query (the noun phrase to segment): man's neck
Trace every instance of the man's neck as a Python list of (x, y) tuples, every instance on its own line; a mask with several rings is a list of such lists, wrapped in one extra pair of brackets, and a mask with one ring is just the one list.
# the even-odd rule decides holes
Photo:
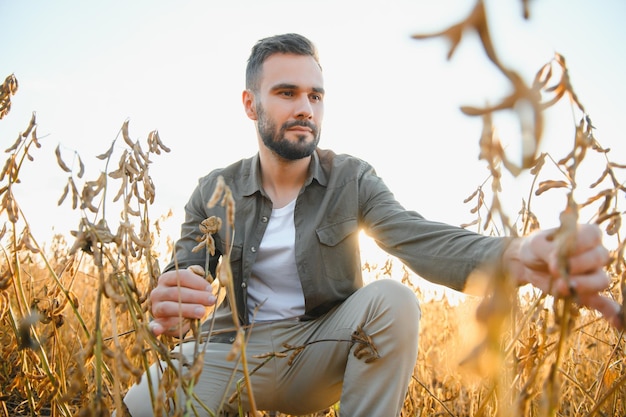
[(309, 157), (294, 161), (285, 160), (270, 152), (260, 152), (261, 164), (262, 184), (265, 191), (273, 202), (274, 208), (282, 208), (297, 197), (306, 179), (311, 158)]

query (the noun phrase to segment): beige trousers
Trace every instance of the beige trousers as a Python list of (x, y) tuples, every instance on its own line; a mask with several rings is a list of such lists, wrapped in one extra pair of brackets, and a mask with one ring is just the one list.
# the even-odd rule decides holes
[[(308, 321), (289, 320), (258, 324), (250, 332), (246, 350), (249, 370), (261, 366), (250, 376), (257, 410), (275, 411), (295, 415), (310, 414), (329, 407), (340, 400), (340, 415), (347, 417), (386, 417), (399, 416), (417, 357), (418, 333), (420, 310), (415, 294), (406, 286), (388, 279), (382, 279), (365, 286), (340, 305), (319, 319)], [(198, 415), (207, 416), (213, 415), (236, 416), (240, 408), (246, 412), (250, 407), (246, 390), (232, 403), (221, 401), (236, 392), (236, 382), (244, 376), (240, 364), (234, 371), (237, 361), (228, 361), (224, 358), (231, 349), (231, 344), (210, 343), (205, 354), (203, 371), (194, 391), (204, 408), (196, 401), (193, 406)], [(123, 400), (133, 417), (153, 416), (148, 383), (144, 376), (141, 383), (132, 387)], [(292, 357), (295, 351), (286, 352), (287, 357), (275, 357), (268, 360), (254, 357), (262, 354), (285, 351), (285, 344), (305, 347)], [(193, 342), (182, 346), (182, 351), (192, 363)], [(151, 372), (157, 379), (161, 372), (153, 365)], [(213, 414), (206, 411), (204, 407), (212, 410)]]

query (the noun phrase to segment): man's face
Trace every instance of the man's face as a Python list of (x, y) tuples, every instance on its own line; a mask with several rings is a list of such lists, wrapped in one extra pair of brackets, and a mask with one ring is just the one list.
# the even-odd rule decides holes
[(312, 57), (287, 54), (274, 54), (263, 63), (263, 73), (258, 91), (255, 95), (255, 107), (258, 133), (265, 146), (282, 158), (288, 160), (297, 160), (310, 156), (319, 144), (321, 124), (323, 115), (323, 77), (318, 64)]

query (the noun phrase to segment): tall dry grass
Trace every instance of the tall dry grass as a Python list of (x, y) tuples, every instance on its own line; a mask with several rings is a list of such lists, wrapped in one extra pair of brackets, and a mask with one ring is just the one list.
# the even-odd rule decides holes
[[(78, 228), (69, 243), (60, 235), (44, 245), (33, 235), (13, 191), (20, 186), (20, 174), (33, 166), (39, 144), (35, 114), (8, 149), (0, 180), (2, 262), (0, 268), (0, 416), (108, 416), (114, 409), (123, 414), (122, 395), (156, 359), (170, 361), (174, 340), (154, 337), (148, 330), (149, 312), (148, 294), (159, 274), (158, 250), (169, 237), (160, 236), (160, 225), (167, 216), (153, 216), (150, 210), (156, 191), (150, 176), (150, 167), (162, 152), (169, 152), (156, 131), (149, 133), (145, 141), (132, 140), (127, 120), (109, 149), (97, 157), (103, 173), (93, 180), (84, 179), (85, 166), (79, 155), (75, 170), (66, 164), (60, 148), (55, 151), (60, 168), (68, 173), (68, 184), (59, 186), (59, 203), (71, 206), (77, 213)], [(446, 297), (433, 299), (422, 291), (419, 279), (390, 258), (380, 263), (364, 262), (364, 269), (374, 279), (399, 279), (413, 288), (422, 302), (420, 349), (402, 416), (626, 416), (626, 373), (624, 361), (626, 346), (623, 335), (591, 311), (579, 310), (573, 299), (555, 301), (536, 291), (514, 291), (503, 276), (490, 277), (490, 296), (481, 299), (467, 298), (452, 307)], [(625, 164), (616, 161), (594, 136), (592, 120), (571, 86), (564, 58), (558, 55), (537, 72), (537, 78), (528, 86), (515, 71), (503, 65), (493, 47), (481, 0), (467, 19), (437, 34), (415, 35), (416, 40), (442, 35), (452, 40), (451, 57), (464, 31), (477, 31), (491, 62), (510, 80), (513, 93), (495, 105), (482, 108), (462, 107), (469, 116), (483, 117), (484, 129), (479, 141), (481, 155), (491, 174), (467, 199), (473, 218), (467, 225), (485, 233), (511, 236), (528, 234), (541, 223), (532, 210), (535, 201), (555, 192), (562, 196), (561, 225), (555, 237), (566, 244), (583, 212), (603, 228), (612, 256), (608, 270), (614, 282), (607, 293), (623, 303), (626, 284), (623, 214)], [(562, 155), (539, 154), (543, 121), (550, 106), (568, 99), (579, 120), (569, 141), (563, 144)], [(532, 117), (519, 116), (525, 142), (525, 158), (519, 166), (508, 159), (494, 131), (493, 116), (503, 111), (515, 111), (522, 105)], [(192, 365), (192, 372), (183, 373), (175, 366), (152, 400), (158, 410), (165, 411), (166, 398), (179, 397), (170, 411), (175, 415), (195, 415), (186, 405), (192, 396), (197, 369)], [(518, 216), (513, 219), (502, 209), (502, 175), (529, 173), (532, 180)], [(0, 119), (10, 114), (11, 98), (18, 90), (17, 78), (11, 74), (0, 87)], [(591, 157), (604, 161), (600, 171), (580, 177), (579, 173)], [(338, 416), (339, 404), (315, 416)], [(107, 223), (113, 213), (122, 220), (114, 226)], [(228, 271), (223, 269), (221, 279), (228, 289)], [(202, 346), (199, 342), (196, 363), (201, 362)], [(206, 246), (210, 251), (210, 231), (206, 232)], [(287, 360), (277, 353), (271, 360)], [(246, 349), (243, 340), (236, 349)], [(233, 219), (223, 219), (226, 227)]]

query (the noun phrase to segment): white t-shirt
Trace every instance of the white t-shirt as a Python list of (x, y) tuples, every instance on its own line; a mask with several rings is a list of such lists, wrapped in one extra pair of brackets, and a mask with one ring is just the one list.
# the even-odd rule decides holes
[[(297, 317), (304, 314), (305, 308), (304, 296), (295, 261), (295, 236), (294, 213), (296, 199), (280, 209), (273, 209), (267, 228), (259, 247), (256, 261), (252, 268), (251, 275), (248, 285), (248, 305), (251, 321), (266, 321)], [(258, 310), (255, 314), (258, 305)]]

